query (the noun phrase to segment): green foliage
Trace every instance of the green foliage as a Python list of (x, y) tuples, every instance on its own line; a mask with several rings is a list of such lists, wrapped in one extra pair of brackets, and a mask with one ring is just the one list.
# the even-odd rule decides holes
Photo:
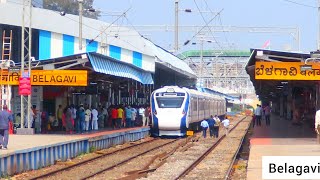
[(7, 174), (5, 173), (1, 175), (0, 178), (3, 179), (11, 180), (12, 178)]
[(92, 146), (89, 148), (89, 152), (91, 153), (96, 151), (96, 147)]
[[(63, 11), (68, 14), (79, 15), (79, 4), (77, 0), (43, 0), (43, 8), (46, 9), (50, 9), (50, 10), (62, 12)], [(92, 12), (86, 11), (84, 10), (83, 12), (83, 16), (95, 19), (98, 19), (100, 16), (100, 11)], [(83, 9), (89, 9), (91, 7), (92, 7), (94, 0), (84, 0), (83, 3)]]

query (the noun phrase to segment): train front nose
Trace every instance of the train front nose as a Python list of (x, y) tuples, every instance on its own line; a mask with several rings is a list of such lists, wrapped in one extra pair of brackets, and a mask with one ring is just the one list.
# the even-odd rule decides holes
[(158, 117), (159, 121), (159, 129), (162, 130), (179, 130), (181, 125), (181, 121), (182, 115), (181, 111), (179, 114), (179, 110), (163, 110), (165, 111), (161, 113), (160, 112)]

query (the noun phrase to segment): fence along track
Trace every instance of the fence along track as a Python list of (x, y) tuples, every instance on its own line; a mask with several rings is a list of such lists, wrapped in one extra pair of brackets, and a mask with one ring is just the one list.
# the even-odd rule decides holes
[(50, 176), (54, 175), (63, 171), (64, 171), (80, 166), (91, 162), (104, 157), (111, 155), (111, 154), (119, 152), (130, 149), (134, 147), (148, 143), (150, 143), (158, 139), (151, 139), (151, 140), (136, 144), (120, 149), (107, 153), (102, 153), (98, 152), (98, 154), (102, 154), (101, 155), (84, 161), (74, 164), (68, 166), (57, 170), (52, 171), (48, 173), (38, 176), (30, 178), (30, 180), (34, 180), (42, 178), (46, 178)]

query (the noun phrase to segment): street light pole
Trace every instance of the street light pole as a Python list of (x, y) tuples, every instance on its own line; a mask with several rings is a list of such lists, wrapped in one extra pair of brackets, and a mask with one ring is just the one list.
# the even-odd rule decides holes
[(82, 51), (82, 24), (83, 8), (83, 0), (78, 0), (79, 6), (79, 50)]
[(179, 47), (178, 46), (178, 29), (179, 31), (178, 26), (178, 10), (179, 12), (178, 4), (179, 0), (175, 0), (175, 38), (174, 51), (177, 52)]

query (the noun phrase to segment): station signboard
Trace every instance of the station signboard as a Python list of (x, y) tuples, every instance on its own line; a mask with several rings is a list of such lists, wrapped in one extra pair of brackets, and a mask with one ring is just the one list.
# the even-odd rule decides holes
[[(88, 74), (86, 70), (32, 70), (30, 78), (32, 87), (33, 86), (87, 86), (87, 74)], [(20, 71), (3, 71), (0, 75), (0, 84), (9, 85), (19, 85)]]
[(315, 63), (309, 63), (307, 64), (299, 62), (256, 62), (255, 65), (255, 79), (260, 80), (320, 80), (320, 65)]

